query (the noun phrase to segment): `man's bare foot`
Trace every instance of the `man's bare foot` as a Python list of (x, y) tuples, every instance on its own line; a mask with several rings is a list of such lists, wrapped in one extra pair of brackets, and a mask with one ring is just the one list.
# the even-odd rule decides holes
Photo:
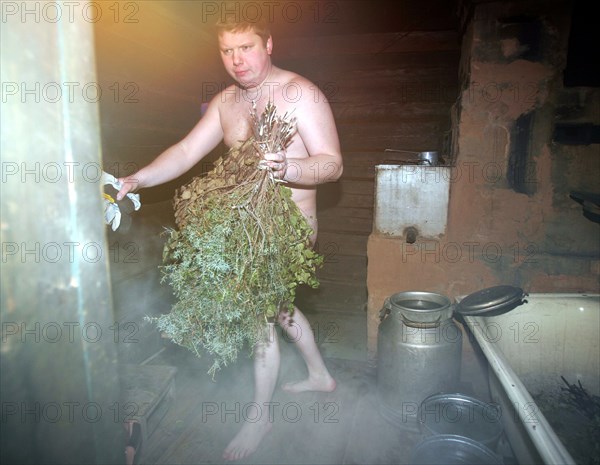
[(336, 389), (336, 381), (330, 376), (329, 375), (322, 377), (310, 377), (305, 380), (293, 383), (286, 383), (282, 385), (282, 389), (288, 392), (295, 393), (308, 391), (331, 392)]
[(230, 461), (239, 460), (252, 454), (257, 448), (259, 444), (267, 433), (271, 430), (272, 424), (268, 422), (253, 423), (245, 422), (241, 429), (228, 445), (223, 454), (223, 458)]

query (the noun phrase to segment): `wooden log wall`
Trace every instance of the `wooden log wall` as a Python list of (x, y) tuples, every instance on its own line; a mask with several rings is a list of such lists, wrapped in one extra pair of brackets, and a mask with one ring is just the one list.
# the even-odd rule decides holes
[[(203, 91), (224, 80), (214, 34), (208, 24), (196, 21), (200, 16), (198, 2), (121, 2), (118, 20), (116, 14), (106, 8), (102, 17), (96, 24), (96, 57), (99, 86), (102, 90), (100, 105), (104, 163), (106, 170), (117, 176), (127, 175), (147, 164), (164, 150), (184, 137), (201, 117)], [(189, 173), (165, 185), (144, 190), (144, 204), (168, 201), (172, 198), (175, 188), (205, 168), (205, 164), (200, 164)]]
[[(345, 169), (341, 181), (319, 187), (319, 250), (327, 258), (321, 273), (322, 288), (301, 294), (301, 307), (318, 311), (364, 312), (366, 301), (366, 242), (372, 230), (375, 164), (405, 157), (384, 152), (386, 148), (409, 150), (442, 150), (445, 137), (450, 129), (450, 109), (457, 96), (459, 49), (458, 25), (451, 2), (439, 0), (405, 1), (396, 2), (344, 1), (320, 1), (323, 15), (318, 23), (313, 16), (317, 3), (304, 3), (305, 22), (274, 25), (274, 64), (302, 74), (319, 86), (331, 103), (341, 140)], [(107, 170), (120, 177), (144, 165), (187, 133), (201, 116), (201, 104), (230, 82), (222, 69), (212, 29), (202, 18), (202, 2), (132, 2), (139, 10), (122, 11), (119, 22), (108, 16), (96, 24), (98, 77), (104, 93), (100, 103), (104, 159)], [(210, 167), (210, 156), (188, 174), (166, 185), (143, 191), (145, 205), (164, 201), (164, 209), (166, 221), (170, 221), (169, 203), (175, 189), (189, 178)], [(138, 21), (125, 23), (126, 13)], [(215, 156), (224, 153), (222, 146), (215, 150)]]
[(344, 159), (344, 173), (339, 182), (319, 187), (319, 249), (326, 259), (320, 274), (322, 285), (318, 291), (308, 291), (302, 294), (302, 305), (321, 311), (363, 313), (366, 300), (366, 244), (373, 222), (375, 166), (383, 162), (411, 159), (411, 154), (385, 152), (386, 148), (414, 151), (435, 150), (443, 152), (450, 129), (450, 109), (458, 94), (459, 43), (457, 29), (446, 30), (350, 34), (334, 36), (287, 38), (276, 40), (274, 62), (280, 66), (303, 74), (321, 88), (331, 103), (339, 133)]
[[(187, 9), (195, 4), (156, 2), (99, 3), (103, 10), (102, 18), (95, 25), (97, 83), (102, 92), (99, 102), (104, 170), (118, 177), (133, 173), (185, 136), (201, 117), (202, 88), (222, 78), (214, 34), (193, 24), (195, 15)], [(139, 363), (158, 351), (166, 342), (158, 337), (155, 326), (144, 320), (145, 315), (158, 315), (169, 311), (173, 303), (172, 290), (167, 283), (161, 283), (162, 250), (165, 238), (164, 228), (174, 225), (171, 201), (176, 188), (206, 167), (204, 162), (180, 178), (164, 185), (141, 191), (142, 209), (133, 214), (131, 228), (114, 233), (108, 229), (109, 258), (115, 319), (128, 333), (127, 343), (119, 344), (119, 355), (122, 362)]]

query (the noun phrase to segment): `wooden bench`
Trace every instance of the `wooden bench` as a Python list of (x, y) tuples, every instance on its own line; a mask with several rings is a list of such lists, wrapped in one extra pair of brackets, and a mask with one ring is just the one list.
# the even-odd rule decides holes
[[(120, 366), (120, 374), (123, 403), (122, 407), (123, 421), (129, 436), (130, 442), (126, 448), (127, 464), (133, 463), (134, 457), (139, 460), (140, 456), (135, 457), (137, 452), (157, 428), (161, 420), (175, 400), (175, 376), (178, 370), (174, 367), (163, 365), (143, 365), (125, 364)], [(132, 433), (136, 424), (140, 426), (136, 433), (137, 439), (133, 441)]]

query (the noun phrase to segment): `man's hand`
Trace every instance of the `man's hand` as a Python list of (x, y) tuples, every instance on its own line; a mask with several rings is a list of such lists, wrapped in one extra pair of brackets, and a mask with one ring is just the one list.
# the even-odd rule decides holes
[(279, 152), (275, 153), (268, 153), (264, 155), (261, 165), (270, 168), (274, 178), (283, 180), (286, 174), (288, 167), (288, 163), (287, 158), (285, 152)]
[(139, 181), (135, 174), (122, 178), (117, 179), (121, 184), (121, 188), (117, 194), (116, 200), (119, 201), (123, 199), (128, 193), (133, 192), (137, 189), (139, 185)]

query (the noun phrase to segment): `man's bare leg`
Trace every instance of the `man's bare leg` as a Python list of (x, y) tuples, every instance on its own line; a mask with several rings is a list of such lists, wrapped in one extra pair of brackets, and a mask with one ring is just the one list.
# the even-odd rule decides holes
[(254, 406), (242, 409), (252, 422), (245, 421), (238, 433), (228, 445), (223, 454), (223, 458), (227, 460), (239, 460), (253, 453), (266, 434), (270, 431), (272, 425), (269, 419), (269, 407), (277, 380), (280, 363), (280, 356), (278, 338), (274, 328), (274, 324), (268, 324), (269, 340), (256, 346), (254, 357), (254, 403), (261, 410), (256, 410)]
[(287, 383), (282, 385), (282, 389), (289, 392), (319, 391), (328, 392), (335, 390), (336, 386), (336, 382), (330, 374), (326, 367), (314, 338), (314, 334), (306, 317), (296, 308), (292, 316), (284, 312), (280, 312), (279, 318), (278, 322), (290, 339), (295, 342), (308, 368), (308, 375), (307, 379), (293, 383)]

